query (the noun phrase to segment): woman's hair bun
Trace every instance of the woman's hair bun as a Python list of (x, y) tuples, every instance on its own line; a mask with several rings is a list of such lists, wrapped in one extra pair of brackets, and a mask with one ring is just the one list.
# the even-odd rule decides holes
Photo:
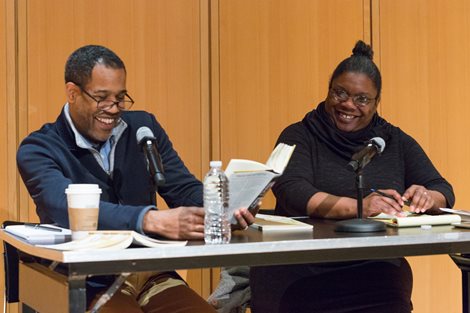
[(352, 57), (353, 56), (361, 56), (366, 57), (371, 60), (373, 59), (373, 52), (371, 46), (366, 44), (366, 43), (361, 40), (359, 40), (356, 44), (352, 51), (353, 53)]

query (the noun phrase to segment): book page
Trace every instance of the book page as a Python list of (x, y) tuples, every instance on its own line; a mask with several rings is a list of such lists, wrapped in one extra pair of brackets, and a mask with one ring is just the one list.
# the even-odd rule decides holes
[(39, 245), (42, 247), (59, 250), (85, 250), (98, 249), (119, 250), (128, 248), (132, 244), (147, 247), (160, 247), (179, 246), (183, 246), (187, 244), (187, 241), (162, 240), (149, 237), (138, 233), (134, 231), (114, 231), (110, 230), (108, 231), (90, 231), (88, 235), (81, 239), (60, 244), (50, 245)]
[(185, 246), (187, 243), (187, 241), (164, 240), (162, 240), (153, 238), (140, 234), (136, 232), (133, 232), (133, 244), (134, 244), (147, 247), (159, 247), (180, 246)]
[(305, 223), (289, 217), (273, 215), (258, 214), (255, 218), (255, 222), (250, 226), (258, 229), (264, 231), (288, 231), (309, 230), (313, 230), (313, 225)]
[(52, 245), (38, 245), (38, 246), (51, 249), (67, 251), (76, 250), (93, 250), (97, 249), (102, 250), (104, 249), (109, 250), (121, 250), (126, 248), (130, 246), (133, 240), (133, 237), (130, 231), (115, 232), (109, 231), (98, 231), (94, 232), (90, 232), (88, 236), (85, 237), (78, 240), (70, 241), (65, 243)]
[(240, 208), (248, 208), (257, 198), (264, 189), (271, 181), (274, 177), (279, 176), (273, 172), (264, 171), (260, 172), (241, 172), (232, 174), (229, 178), (229, 191), (230, 197), (229, 214), (228, 218), (231, 219), (234, 211)]
[[(276, 147), (269, 157), (267, 165), (255, 161), (239, 159), (232, 159), (229, 163), (225, 171), (229, 181), (229, 187), (230, 199), (228, 217), (233, 224), (233, 213), (236, 209), (243, 208), (248, 208), (250, 212), (254, 213), (253, 209), (256, 207), (258, 202), (262, 198), (272, 185), (275, 177), (280, 176), (287, 164), (292, 154), (295, 147), (280, 143)], [(275, 166), (274, 170), (271, 166)]]
[(264, 164), (254, 161), (250, 160), (238, 159), (231, 159), (225, 171), (225, 174), (229, 177), (234, 174), (232, 173), (245, 172), (252, 172), (261, 171), (272, 170)]
[(277, 173), (282, 174), (290, 159), (293, 152), (295, 148), (295, 145), (291, 146), (283, 143), (279, 143), (275, 148), (268, 159), (266, 163), (266, 167), (273, 169)]

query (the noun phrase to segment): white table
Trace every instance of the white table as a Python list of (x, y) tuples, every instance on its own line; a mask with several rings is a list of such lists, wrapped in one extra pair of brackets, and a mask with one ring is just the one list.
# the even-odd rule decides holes
[[(334, 220), (309, 220), (314, 226), (313, 232), (286, 233), (262, 233), (256, 230), (238, 231), (234, 233), (231, 244), (225, 245), (206, 245), (202, 242), (190, 242), (188, 246), (161, 248), (131, 248), (119, 251), (71, 251), (63, 252), (32, 246), (2, 231), (0, 233), (0, 238), (26, 254), (62, 263), (68, 266), (69, 273), (59, 278), (59, 287), (67, 283), (67, 289), (62, 300), (68, 308), (69, 312), (85, 312), (85, 277), (96, 275), (118, 274), (126, 272), (152, 271), (242, 265), (267, 265), (343, 261), (425, 255), (466, 253), (470, 253), (470, 231), (449, 226), (434, 226), (429, 231), (418, 227), (410, 228), (387, 228), (386, 232), (361, 234), (349, 233), (338, 233), (334, 231)], [(20, 279), (20, 300), (33, 308), (35, 303), (30, 303), (27, 295), (22, 296), (22, 290), (33, 295), (35, 288), (42, 292), (44, 288), (32, 281), (28, 283)], [(51, 273), (47, 267), (36, 264), (22, 264), (23, 270), (27, 270), (29, 275), (37, 275), (38, 279)], [(52, 273), (54, 279), (58, 274)]]

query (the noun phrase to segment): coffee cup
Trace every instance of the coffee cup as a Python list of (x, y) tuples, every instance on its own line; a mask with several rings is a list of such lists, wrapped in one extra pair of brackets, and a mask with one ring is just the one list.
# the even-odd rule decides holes
[(101, 190), (97, 184), (69, 184), (68, 188), (65, 191), (67, 198), (68, 207), (69, 225), (72, 232), (72, 240), (76, 240), (85, 237), (89, 231), (93, 231), (97, 230), (98, 222), (99, 206)]

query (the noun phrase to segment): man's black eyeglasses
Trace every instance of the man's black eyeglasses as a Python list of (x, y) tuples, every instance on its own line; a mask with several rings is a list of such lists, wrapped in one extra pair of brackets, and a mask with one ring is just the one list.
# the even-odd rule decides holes
[(97, 108), (100, 110), (106, 111), (110, 109), (115, 105), (117, 106), (119, 110), (129, 110), (132, 106), (134, 103), (134, 101), (127, 93), (121, 96), (117, 96), (117, 100), (103, 99), (101, 100), (97, 99), (89, 93), (77, 83), (73, 83), (80, 88), (80, 90), (97, 103)]

